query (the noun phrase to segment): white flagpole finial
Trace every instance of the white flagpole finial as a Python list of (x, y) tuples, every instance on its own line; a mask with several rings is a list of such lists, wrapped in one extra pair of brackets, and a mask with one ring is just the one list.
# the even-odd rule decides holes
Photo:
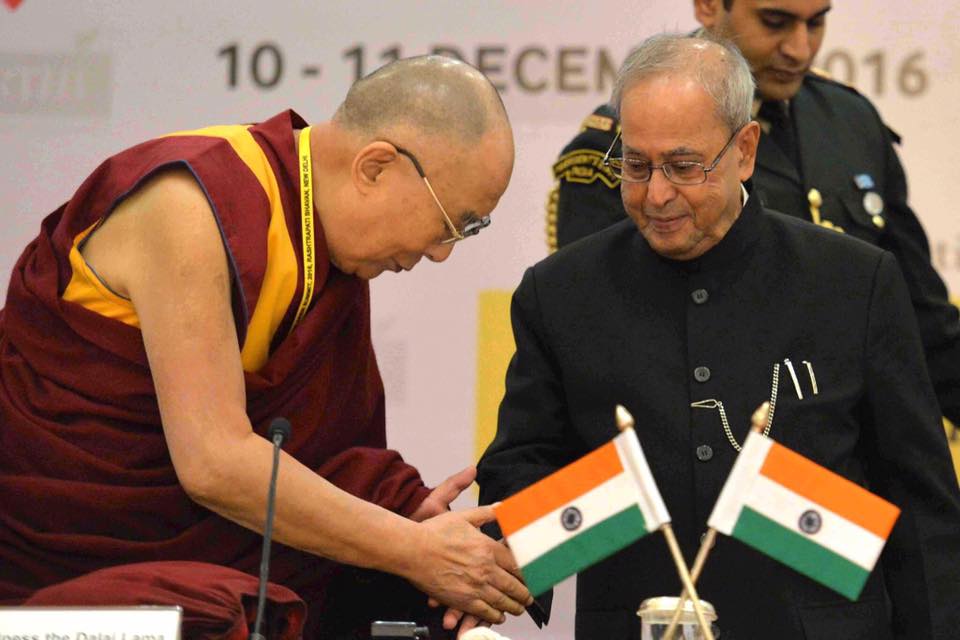
[(615, 411), (616, 422), (619, 430), (622, 431), (635, 426), (634, 418), (624, 406), (617, 404)]

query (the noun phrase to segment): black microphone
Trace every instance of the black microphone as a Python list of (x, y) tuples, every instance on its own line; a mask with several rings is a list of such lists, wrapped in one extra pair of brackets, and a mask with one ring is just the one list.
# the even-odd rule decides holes
[(273, 444), (273, 458), (271, 476), (268, 490), (267, 507), (260, 570), (257, 609), (254, 627), (247, 640), (266, 640), (260, 632), (263, 620), (269, 571), (270, 550), (275, 507), (275, 498), (280, 452), (283, 443), (291, 434), (292, 428), (290, 423), (286, 418), (278, 417), (271, 422), (268, 432), (269, 437)]

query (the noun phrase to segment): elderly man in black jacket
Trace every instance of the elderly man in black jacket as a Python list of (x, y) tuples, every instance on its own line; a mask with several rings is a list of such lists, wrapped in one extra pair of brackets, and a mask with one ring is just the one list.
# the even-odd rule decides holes
[[(623, 65), (612, 100), (622, 119), (622, 156), (610, 159), (611, 172), (622, 181), (622, 201), (629, 218), (530, 267), (513, 297), (512, 315), (517, 351), (509, 367), (496, 437), (479, 464), (481, 502), (499, 501), (588, 452), (614, 436), (613, 406), (621, 402), (637, 417), (637, 431), (689, 562), (698, 547), (700, 534), (747, 433), (751, 412), (766, 399), (774, 405), (770, 437), (897, 504), (903, 510), (880, 561), (857, 601), (851, 603), (817, 583), (731, 539), (720, 539), (701, 578), (699, 593), (716, 606), (724, 640), (956, 638), (960, 618), (960, 499), (907, 288), (894, 256), (860, 240), (768, 210), (742, 186), (753, 172), (761, 126), (750, 118), (754, 87), (748, 64), (732, 46), (679, 34), (648, 39)], [(578, 575), (576, 632), (577, 640), (639, 638), (638, 604), (643, 598), (679, 593), (681, 587), (662, 539), (649, 536)]]
[[(871, 102), (852, 88), (824, 77), (810, 67), (823, 41), (831, 0), (693, 0), (694, 14), (705, 32), (728, 38), (737, 44), (750, 64), (757, 84), (754, 108), (762, 127), (753, 179), (757, 197), (770, 208), (864, 240), (891, 252), (897, 259), (906, 280), (934, 386), (944, 415), (960, 425), (960, 324), (957, 310), (948, 300), (946, 287), (932, 265), (928, 241), (920, 222), (908, 203), (905, 175), (894, 148), (900, 137), (885, 126)], [(554, 165), (556, 188), (550, 201), (548, 229), (552, 248), (561, 247), (623, 219), (619, 180), (600, 160), (619, 130), (618, 118), (606, 103), (590, 115)]]

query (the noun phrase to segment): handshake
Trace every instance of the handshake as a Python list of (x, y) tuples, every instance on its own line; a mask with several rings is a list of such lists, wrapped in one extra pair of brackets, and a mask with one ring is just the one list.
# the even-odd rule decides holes
[(444, 629), (458, 629), (458, 638), (480, 640), (503, 637), (478, 625), (504, 623), (506, 613), (521, 615), (534, 600), (524, 584), (514, 556), (504, 543), (493, 540), (480, 531), (479, 527), (495, 520), (493, 506), (486, 506), (455, 512), (449, 510), (449, 504), (475, 480), (476, 469), (471, 466), (452, 476), (439, 485), (410, 517), (419, 523), (409, 554), (409, 563), (400, 574), (428, 596), (430, 606), (447, 606), (443, 621)]

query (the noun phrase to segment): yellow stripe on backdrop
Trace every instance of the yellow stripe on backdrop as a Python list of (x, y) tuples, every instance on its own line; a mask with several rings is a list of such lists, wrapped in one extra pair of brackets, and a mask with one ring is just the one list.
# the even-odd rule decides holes
[(515, 349), (515, 345), (510, 322), (510, 303), (512, 292), (504, 290), (488, 290), (479, 292), (478, 307), (478, 330), (476, 406), (475, 456), (478, 460), (496, 434), (498, 408), (504, 393), (504, 380), (507, 367)]
[(959, 482), (960, 480), (960, 432), (954, 429), (953, 424), (944, 417), (944, 425), (947, 432), (948, 442), (953, 459), (954, 466)]
[[(958, 480), (960, 480), (960, 431), (948, 420), (945, 417), (943, 421), (947, 434), (948, 442)], [(956, 296), (950, 296), (950, 302), (955, 306), (960, 307), (960, 299)]]
[[(479, 459), (496, 434), (498, 408), (504, 392), (504, 380), (507, 367), (515, 349), (509, 314), (511, 292), (503, 290), (480, 291), (478, 303), (478, 347), (476, 403), (475, 459)], [(959, 480), (960, 478), (960, 433), (955, 433), (952, 423), (944, 419), (954, 465)]]

